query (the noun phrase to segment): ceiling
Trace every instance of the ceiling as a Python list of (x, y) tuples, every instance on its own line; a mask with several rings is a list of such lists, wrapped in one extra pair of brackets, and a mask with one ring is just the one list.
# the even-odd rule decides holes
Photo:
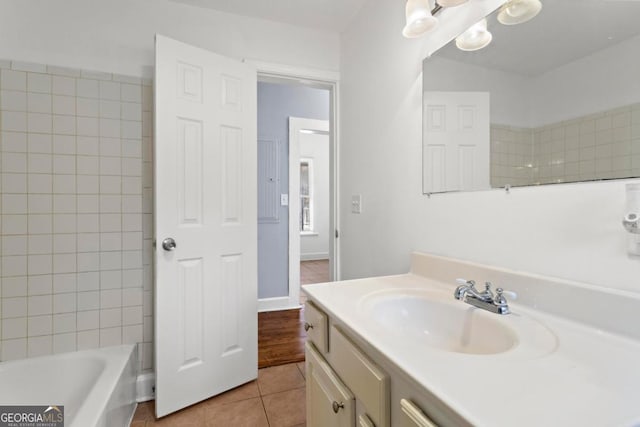
[(246, 16), (285, 23), (305, 27), (328, 31), (343, 32), (367, 0), (170, 0), (175, 2)]
[(474, 52), (465, 52), (458, 50), (453, 42), (439, 50), (436, 55), (459, 61), (529, 76), (535, 76), (640, 34), (640, 0), (541, 0), (543, 7), (539, 15), (528, 22), (513, 26), (506, 26), (498, 23), (495, 13), (488, 18), (488, 29), (493, 35), (493, 42), (484, 49)]

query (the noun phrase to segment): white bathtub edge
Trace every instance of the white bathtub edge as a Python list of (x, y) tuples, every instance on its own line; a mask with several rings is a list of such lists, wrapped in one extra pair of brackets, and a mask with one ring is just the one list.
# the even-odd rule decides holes
[(140, 374), (137, 376), (136, 387), (136, 399), (138, 403), (147, 401), (155, 399), (155, 375), (152, 371), (147, 373)]

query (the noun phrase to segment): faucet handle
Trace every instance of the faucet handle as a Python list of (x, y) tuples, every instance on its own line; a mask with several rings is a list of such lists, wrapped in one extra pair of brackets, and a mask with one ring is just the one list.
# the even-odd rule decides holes
[(470, 287), (474, 287), (475, 285), (475, 281), (473, 280), (469, 280), (462, 278), (458, 278), (454, 281), (460, 285), (469, 285)]
[(496, 290), (496, 294), (494, 298), (494, 302), (496, 305), (505, 306), (507, 305), (507, 301), (505, 297), (503, 295), (504, 290), (501, 288), (497, 288)]
[(508, 296), (510, 300), (516, 300), (518, 296), (516, 292), (512, 291), (505, 290), (502, 288), (497, 288), (496, 291), (496, 295), (494, 300), (498, 305), (500, 301), (504, 301), (504, 304), (508, 303), (507, 302), (505, 296)]
[(504, 290), (501, 288), (496, 288), (496, 294), (493, 299), (493, 303), (497, 308), (497, 314), (508, 314), (511, 312), (506, 299), (503, 294)]

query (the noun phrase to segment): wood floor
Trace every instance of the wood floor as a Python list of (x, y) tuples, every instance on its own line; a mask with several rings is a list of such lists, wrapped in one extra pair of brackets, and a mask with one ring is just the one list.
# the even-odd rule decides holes
[(304, 329), (304, 306), (300, 309), (258, 313), (258, 367), (260, 368), (304, 361), (304, 345), (306, 338), (306, 333)]
[(315, 260), (313, 261), (304, 261), (300, 262), (300, 281), (301, 285), (318, 283), (322, 283), (330, 281), (329, 266), (329, 260)]
[[(306, 333), (304, 329), (304, 306), (307, 298), (301, 293), (301, 309), (258, 313), (258, 367), (262, 368), (304, 361), (304, 345), (306, 338)], [(322, 283), (330, 280), (329, 271), (329, 265), (327, 260), (307, 261), (301, 262), (301, 284)]]

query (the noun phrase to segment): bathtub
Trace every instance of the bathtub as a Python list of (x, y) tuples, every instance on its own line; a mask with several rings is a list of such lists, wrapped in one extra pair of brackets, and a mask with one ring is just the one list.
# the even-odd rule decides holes
[(128, 426), (136, 408), (136, 357), (135, 344), (117, 346), (0, 363), (0, 405), (64, 405), (65, 427), (111, 427)]

